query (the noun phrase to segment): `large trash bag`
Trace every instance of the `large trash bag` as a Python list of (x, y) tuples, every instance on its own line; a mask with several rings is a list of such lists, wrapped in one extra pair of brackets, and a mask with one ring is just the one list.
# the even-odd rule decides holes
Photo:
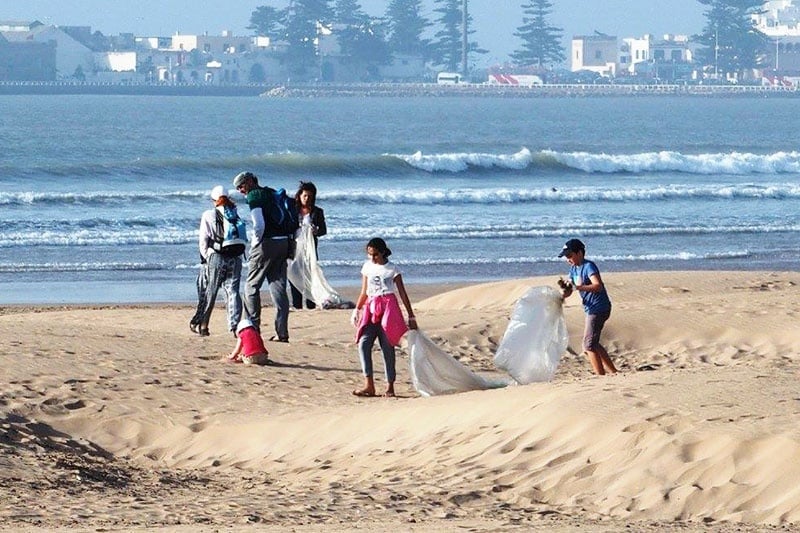
[(287, 277), (294, 287), (303, 294), (305, 299), (311, 300), (318, 306), (324, 309), (343, 308), (354, 308), (354, 303), (346, 300), (339, 295), (328, 283), (321, 268), (318, 263), (314, 241), (313, 230), (310, 225), (302, 225), (300, 233), (296, 240), (296, 246), (294, 258), (289, 261), (287, 269)]
[(414, 387), (422, 396), (429, 396), (440, 395), (502, 387), (507, 383), (489, 381), (472, 372), (454, 358), (439, 348), (421, 330), (409, 330), (408, 339), (410, 354), (410, 371)]
[(568, 338), (560, 291), (552, 287), (540, 286), (531, 288), (517, 301), (508, 326), (494, 358), (495, 366), (509, 373), (518, 384), (549, 381), (554, 377), (562, 354), (567, 350)]

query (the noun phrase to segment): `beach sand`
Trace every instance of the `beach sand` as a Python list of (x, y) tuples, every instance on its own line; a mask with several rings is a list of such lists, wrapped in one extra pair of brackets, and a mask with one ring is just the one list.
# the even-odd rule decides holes
[[(220, 295), (207, 339), (192, 334), (187, 326), (193, 310), (187, 305), (4, 307), (0, 312), (0, 529), (19, 531), (443, 531), (798, 531), (800, 521), (800, 273), (764, 272), (603, 273), (615, 308), (602, 338), (621, 373), (595, 377), (583, 356), (565, 353), (553, 382), (429, 398), (419, 397), (410, 382), (407, 350), (398, 350), (398, 398), (355, 398), (350, 392), (363, 384), (347, 310), (291, 312), (289, 344), (267, 342), (275, 366), (255, 367), (221, 362), (233, 345)], [(491, 360), (517, 298), (533, 285), (555, 285), (555, 276), (464, 286), (415, 286), (407, 280), (421, 329), (473, 371), (499, 378)], [(584, 313), (575, 295), (565, 305), (571, 350), (579, 353)], [(377, 387), (383, 388), (382, 361), (375, 350)], [(273, 309), (264, 309), (265, 322), (272, 322)]]

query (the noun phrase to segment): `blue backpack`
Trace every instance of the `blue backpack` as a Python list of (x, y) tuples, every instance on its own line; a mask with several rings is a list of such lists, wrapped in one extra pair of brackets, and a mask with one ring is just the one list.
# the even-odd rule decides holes
[(215, 209), (216, 219), (216, 227), (214, 233), (214, 240), (212, 248), (225, 257), (237, 257), (245, 252), (247, 240), (246, 230), (244, 221), (238, 215), (237, 211), (234, 207), (226, 206), (220, 206)]
[(266, 229), (271, 236), (288, 235), (293, 236), (295, 232), (299, 227), (299, 215), (294, 198), (288, 196), (284, 188), (280, 188), (276, 190), (268, 189), (272, 194), (271, 202), (264, 208), (266, 217), (265, 217), (269, 223)]

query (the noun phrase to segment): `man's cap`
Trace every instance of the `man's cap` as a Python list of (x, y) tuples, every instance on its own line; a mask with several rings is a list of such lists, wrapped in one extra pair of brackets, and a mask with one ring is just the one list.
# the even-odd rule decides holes
[(210, 195), (212, 200), (216, 202), (220, 197), (225, 196), (229, 196), (222, 185), (216, 185), (211, 191)]
[(256, 176), (251, 172), (241, 172), (234, 177), (233, 182), (233, 186), (237, 188), (243, 184), (247, 179), (251, 179), (256, 180)]
[(563, 257), (570, 253), (585, 252), (585, 247), (583, 242), (577, 239), (569, 239), (564, 245), (558, 257)]

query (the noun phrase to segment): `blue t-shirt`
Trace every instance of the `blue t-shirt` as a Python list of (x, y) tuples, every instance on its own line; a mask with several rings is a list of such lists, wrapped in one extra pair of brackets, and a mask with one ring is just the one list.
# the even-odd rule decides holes
[[(610, 312), (611, 308), (611, 302), (604, 285), (600, 292), (595, 292), (579, 291), (586, 314), (597, 314)], [(580, 266), (570, 266), (569, 278), (575, 286), (580, 285), (587, 285), (591, 283), (590, 277), (593, 275), (600, 275), (599, 269), (594, 262), (585, 259)]]

